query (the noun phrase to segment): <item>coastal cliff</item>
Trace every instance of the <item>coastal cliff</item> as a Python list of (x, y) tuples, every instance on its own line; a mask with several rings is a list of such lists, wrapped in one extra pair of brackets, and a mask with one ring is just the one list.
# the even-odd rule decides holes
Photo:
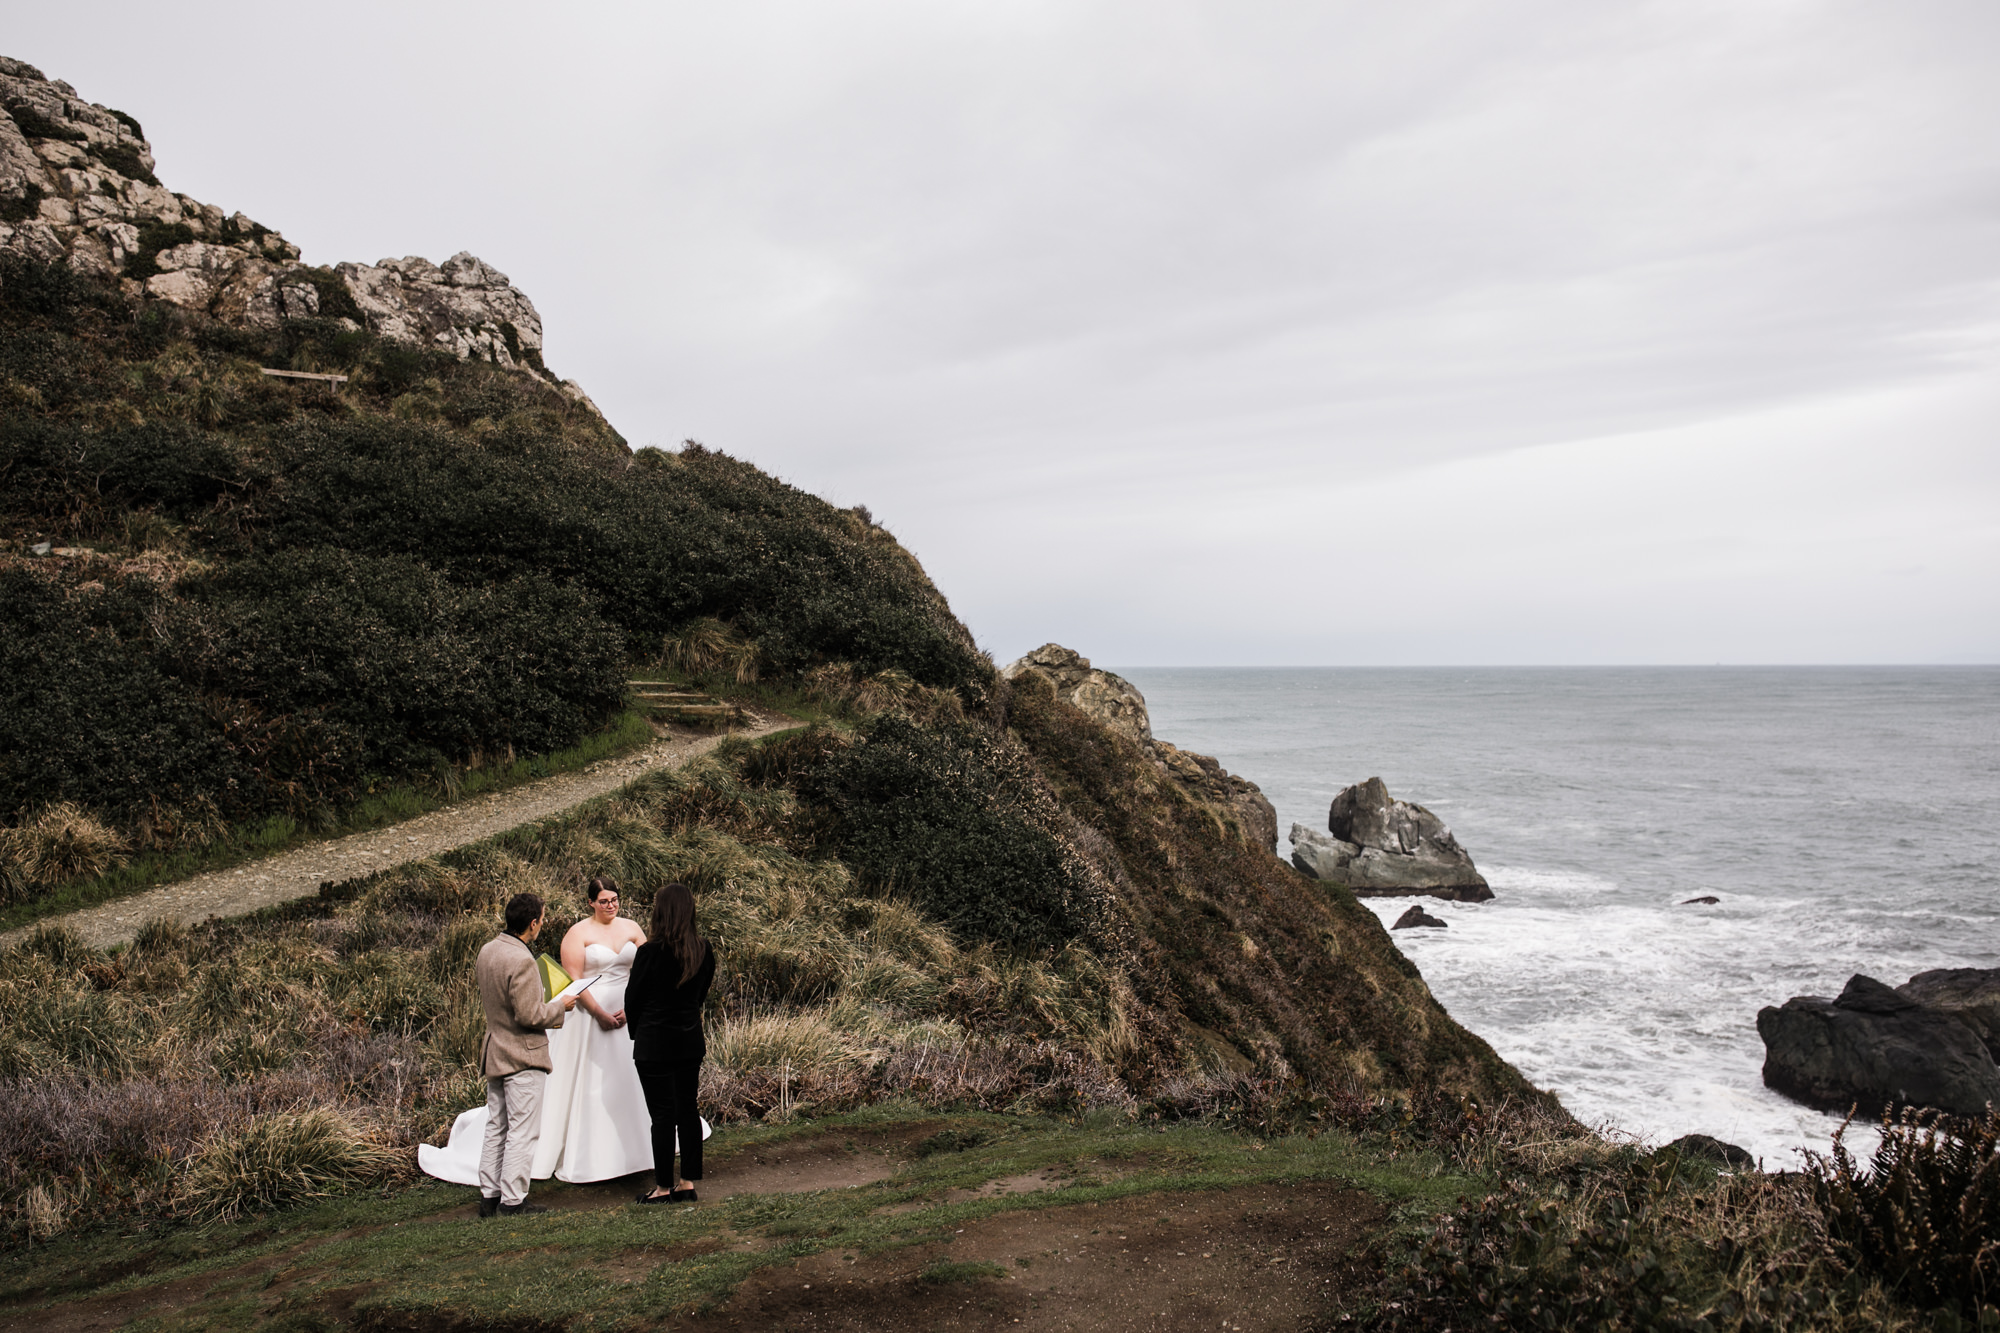
[[(690, 884), (725, 963), (713, 1023), (712, 1115), (735, 1123), (898, 1098), (938, 1106), (1181, 1117), (1288, 1096), (1343, 1096), (1356, 1106), (1557, 1106), (1445, 1011), (1372, 913), (1339, 887), (1314, 887), (1274, 854), (1275, 817), (1256, 785), (1155, 737), (1138, 691), (1053, 644), (999, 672), (912, 555), (863, 510), (838, 508), (702, 444), (633, 452), (576, 392), (545, 373), (533, 305), (478, 259), (306, 268), (278, 233), (165, 190), (137, 123), (9, 61), (0, 308), (0, 605), (13, 634), (0, 643), (0, 901), (22, 921), (68, 892), (114, 893), (119, 863), (196, 866), (362, 819), (397, 784), (448, 800), (469, 778), (647, 731), (632, 684), (700, 691), (799, 722), (529, 829), (394, 871), (339, 883), (256, 922), (150, 929), (115, 959), (54, 926), (0, 957), (0, 983), (67, 996), (56, 1020), (27, 1010), (0, 1020), (0, 1096), (34, 1154), (0, 1158), (0, 1224), (46, 1236), (99, 1209), (198, 1217), (224, 1207), (196, 1166), (268, 1131), (267, 1103), (404, 1146), (440, 1133), (466, 1096), (466, 1052), (481, 1012), (462, 963), (512, 892), (543, 893), (557, 936), (587, 875), (618, 877), (635, 916), (670, 879)], [(101, 1161), (84, 1093), (92, 1106), (177, 1109)], [(100, 1059), (85, 1037), (114, 1021), (161, 1034), (143, 1049)]]

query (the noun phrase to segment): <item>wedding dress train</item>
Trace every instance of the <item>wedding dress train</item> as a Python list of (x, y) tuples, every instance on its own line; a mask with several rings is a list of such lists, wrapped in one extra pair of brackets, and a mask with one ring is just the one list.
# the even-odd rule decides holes
[[(545, 1089), (540, 1133), (530, 1175), (536, 1179), (554, 1178), (573, 1183), (607, 1180), (652, 1169), (651, 1122), (634, 1063), (630, 1028), (603, 1030), (580, 1004), (561, 1027), (548, 1032), (552, 1069)], [(446, 1147), (418, 1146), (419, 1167), (428, 1175), (451, 1182), (476, 1186), (487, 1113), (483, 1104), (456, 1117)], [(586, 946), (584, 976), (599, 976), (589, 993), (608, 1013), (620, 1010), (637, 945), (629, 942), (617, 951), (599, 943)], [(701, 1137), (708, 1139), (712, 1131), (704, 1118)]]

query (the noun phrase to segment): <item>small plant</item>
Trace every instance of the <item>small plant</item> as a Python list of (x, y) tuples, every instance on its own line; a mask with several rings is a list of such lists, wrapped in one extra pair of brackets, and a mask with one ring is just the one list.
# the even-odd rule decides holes
[(1883, 1121), (1880, 1142), (1869, 1168), (1859, 1168), (1843, 1142), (1846, 1125), (1835, 1136), (1830, 1156), (1810, 1155), (1807, 1168), (1837, 1256), (1852, 1270), (1882, 1278), (1904, 1298), (1922, 1306), (1949, 1310), (1982, 1327), (2000, 1320), (2000, 1113), (1990, 1109), (1982, 1119), (1966, 1120), (1912, 1108)]
[(919, 1142), (914, 1149), (916, 1156), (923, 1158), (941, 1154), (962, 1152), (982, 1145), (989, 1141), (990, 1135), (981, 1130), (952, 1128), (941, 1131)]
[(1006, 1269), (995, 1262), (981, 1260), (965, 1261), (949, 1261), (939, 1258), (926, 1267), (920, 1275), (923, 1282), (935, 1285), (971, 1282), (1006, 1277)]

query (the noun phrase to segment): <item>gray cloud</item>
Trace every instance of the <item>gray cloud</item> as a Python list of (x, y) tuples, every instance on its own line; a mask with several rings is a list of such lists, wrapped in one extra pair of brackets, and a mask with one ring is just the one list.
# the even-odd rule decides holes
[(1987, 463), (2000, 355), (1999, 12), (1974, 0), (1882, 6), (1786, 0), (1605, 6), (1571, 1), (1500, 6), (846, 5), (256, 8), (218, 3), (37, 14), (11, 21), (10, 51), (145, 119), (169, 184), (280, 226), (318, 261), (472, 249), (508, 272), (543, 308), (552, 363), (579, 378), (636, 443), (702, 438), (843, 502), (866, 501), (917, 549), (976, 631), (1003, 656), (1055, 636), (1109, 662), (1995, 659), (1999, 492)]

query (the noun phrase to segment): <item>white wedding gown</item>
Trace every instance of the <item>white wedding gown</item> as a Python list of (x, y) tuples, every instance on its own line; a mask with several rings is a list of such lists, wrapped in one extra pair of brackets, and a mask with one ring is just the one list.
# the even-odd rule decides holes
[[(579, 1003), (561, 1027), (548, 1032), (552, 1070), (546, 1083), (540, 1132), (530, 1176), (579, 1183), (612, 1179), (652, 1169), (651, 1122), (632, 1057), (632, 1040), (628, 1026), (605, 1031)], [(419, 1167), (429, 1176), (476, 1187), (487, 1114), (483, 1104), (457, 1116), (445, 1147), (418, 1146)], [(607, 1013), (620, 1010), (637, 945), (628, 941), (619, 951), (594, 942), (586, 947), (584, 976), (600, 977), (588, 992)], [(712, 1131), (704, 1118), (701, 1135), (705, 1141)]]

